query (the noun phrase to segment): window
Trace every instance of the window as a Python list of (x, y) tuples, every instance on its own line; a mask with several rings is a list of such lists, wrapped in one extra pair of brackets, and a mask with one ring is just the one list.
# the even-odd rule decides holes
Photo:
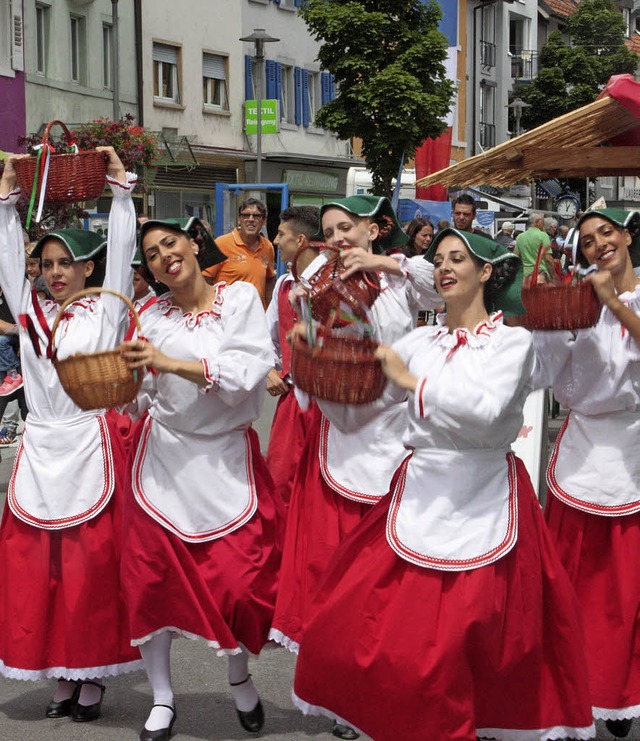
[(46, 75), (47, 71), (49, 36), (50, 9), (48, 6), (37, 4), (36, 9), (36, 72), (42, 75)]
[(480, 84), (480, 115), (479, 128), (480, 144), (483, 150), (495, 146), (495, 93), (494, 86), (486, 81), (482, 81), (486, 84)]
[(203, 53), (203, 102), (205, 106), (222, 110), (228, 110), (227, 77), (226, 71), (227, 67), (227, 62), (226, 57), (209, 53)]
[(320, 77), (318, 73), (305, 70), (307, 80), (305, 94), (306, 92), (309, 122), (312, 123), (315, 118), (315, 116), (320, 107), (319, 82)]
[(11, 70), (11, 45), (10, 0), (0, 0), (0, 75), (4, 69), (7, 71)]
[(179, 80), (179, 47), (158, 43), (153, 43), (154, 88), (154, 99), (161, 101), (180, 103)]
[(103, 51), (103, 69), (102, 73), (103, 81), (103, 87), (106, 89), (112, 89), (112, 50), (113, 36), (111, 24), (103, 23), (102, 29)]
[(631, 37), (631, 10), (628, 8), (621, 8), (621, 12), (623, 17), (623, 19), (625, 26), (625, 31), (624, 33), (626, 37)]
[(70, 41), (71, 63), (71, 79), (73, 82), (80, 83), (84, 81), (85, 66), (85, 18), (71, 15), (70, 20)]

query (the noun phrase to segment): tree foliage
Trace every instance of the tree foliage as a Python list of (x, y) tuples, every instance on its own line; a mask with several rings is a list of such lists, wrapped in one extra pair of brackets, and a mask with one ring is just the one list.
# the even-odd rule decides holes
[(625, 46), (625, 22), (619, 10), (611, 0), (582, 0), (576, 12), (568, 18), (566, 31), (570, 39), (568, 44), (560, 31), (553, 31), (540, 53), (540, 69), (536, 78), (529, 84), (519, 84), (515, 94), (531, 106), (523, 111), (522, 121), (525, 128), (531, 129), (556, 117), (587, 104), (594, 100), (612, 75), (624, 73), (634, 73), (638, 65), (638, 57)]
[(316, 124), (334, 132), (342, 139), (361, 138), (363, 155), (372, 174), (374, 192), (390, 195), (392, 180), (396, 175), (402, 156), (411, 157), (426, 138), (439, 136), (446, 127), (444, 119), (449, 110), (454, 84), (446, 79), (445, 64), (448, 40), (437, 28), (441, 13), (437, 2), (417, 0), (306, 0), (300, 12), (311, 33), (321, 44), (318, 59), (323, 69), (335, 76), (336, 98), (322, 107), (316, 117)]

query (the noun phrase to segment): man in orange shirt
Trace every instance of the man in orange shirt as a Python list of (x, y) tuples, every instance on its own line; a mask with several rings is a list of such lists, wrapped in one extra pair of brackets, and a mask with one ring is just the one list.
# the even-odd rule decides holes
[(266, 220), (267, 212), (265, 204), (253, 197), (241, 202), (238, 209), (238, 227), (231, 232), (215, 238), (216, 246), (226, 255), (228, 259), (203, 271), (205, 278), (210, 281), (232, 283), (236, 281), (250, 282), (256, 287), (265, 307), (269, 304), (275, 281), (274, 258), (274, 248), (271, 242), (260, 234)]

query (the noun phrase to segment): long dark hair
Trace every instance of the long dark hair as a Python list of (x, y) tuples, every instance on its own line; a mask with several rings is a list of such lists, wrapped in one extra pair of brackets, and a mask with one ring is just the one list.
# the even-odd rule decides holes
[[(495, 312), (497, 308), (495, 299), (497, 294), (506, 286), (510, 285), (516, 277), (518, 270), (518, 260), (516, 256), (512, 256), (492, 264), (492, 271), (488, 280), (484, 285), (483, 300), (486, 311), (489, 313)], [(468, 250), (472, 260), (480, 270), (487, 262), (478, 257), (472, 252)]]
[(409, 222), (409, 223), (405, 228), (408, 238), (409, 238), (406, 247), (412, 257), (417, 254), (415, 243), (415, 238), (423, 228), (428, 226), (431, 227), (434, 237), (435, 235), (435, 229), (432, 223), (428, 218), (422, 217), (416, 217)]

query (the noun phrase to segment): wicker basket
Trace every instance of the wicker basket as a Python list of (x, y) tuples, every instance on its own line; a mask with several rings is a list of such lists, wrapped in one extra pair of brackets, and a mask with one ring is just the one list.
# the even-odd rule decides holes
[[(340, 279), (340, 274), (346, 269), (340, 258), (340, 250), (325, 244), (311, 244), (323, 251), (330, 251), (334, 254), (322, 267), (307, 280), (309, 296), (313, 317), (323, 323), (344, 304), (352, 314), (361, 319), (366, 319), (367, 311), (378, 297), (380, 293), (380, 284), (378, 276), (375, 272), (366, 273), (362, 271), (357, 272), (345, 280)], [(298, 252), (292, 266), (292, 275), (298, 280), (296, 265), (299, 257), (310, 245), (304, 245)]]
[(71, 399), (83, 410), (93, 410), (116, 407), (132, 401), (136, 396), (140, 388), (143, 374), (129, 369), (119, 349), (110, 350), (87, 354), (78, 353), (62, 360), (57, 359), (55, 345), (55, 334), (65, 310), (70, 304), (87, 295), (106, 293), (110, 293), (122, 299), (128, 306), (140, 335), (141, 327), (137, 311), (129, 299), (115, 291), (99, 287), (84, 289), (66, 300), (61, 306), (52, 327), (52, 335), (51, 342), (53, 354), (53, 362), (64, 390)]
[[(106, 165), (106, 157), (104, 152), (90, 151), (83, 151), (76, 153), (51, 154), (45, 193), (46, 200), (50, 202), (63, 203), (71, 203), (98, 199), (105, 187)], [(34, 180), (36, 176), (37, 158), (33, 156), (19, 158), (13, 161), (18, 181), (23, 194), (32, 195)], [(55, 120), (48, 123), (44, 131), (42, 142), (45, 145), (49, 144), (50, 129), (55, 125), (60, 125), (64, 131), (69, 142), (72, 138), (70, 132), (64, 123)], [(40, 195), (42, 184), (42, 176), (40, 176), (37, 183), (36, 196)]]
[(299, 336), (294, 336), (292, 343), (291, 368), (294, 381), (297, 387), (315, 397), (344, 404), (359, 405), (370, 403), (381, 397), (386, 384), (386, 379), (380, 362), (373, 356), (378, 343), (367, 339), (337, 337), (326, 334), (323, 345), (312, 347)]
[(601, 305), (590, 283), (580, 280), (575, 286), (569, 283), (557, 285), (551, 284), (536, 285), (540, 264), (546, 248), (541, 244), (529, 287), (522, 288), (522, 302), (527, 312), (521, 319), (522, 325), (531, 330), (572, 330), (592, 327), (597, 323), (601, 309)]

